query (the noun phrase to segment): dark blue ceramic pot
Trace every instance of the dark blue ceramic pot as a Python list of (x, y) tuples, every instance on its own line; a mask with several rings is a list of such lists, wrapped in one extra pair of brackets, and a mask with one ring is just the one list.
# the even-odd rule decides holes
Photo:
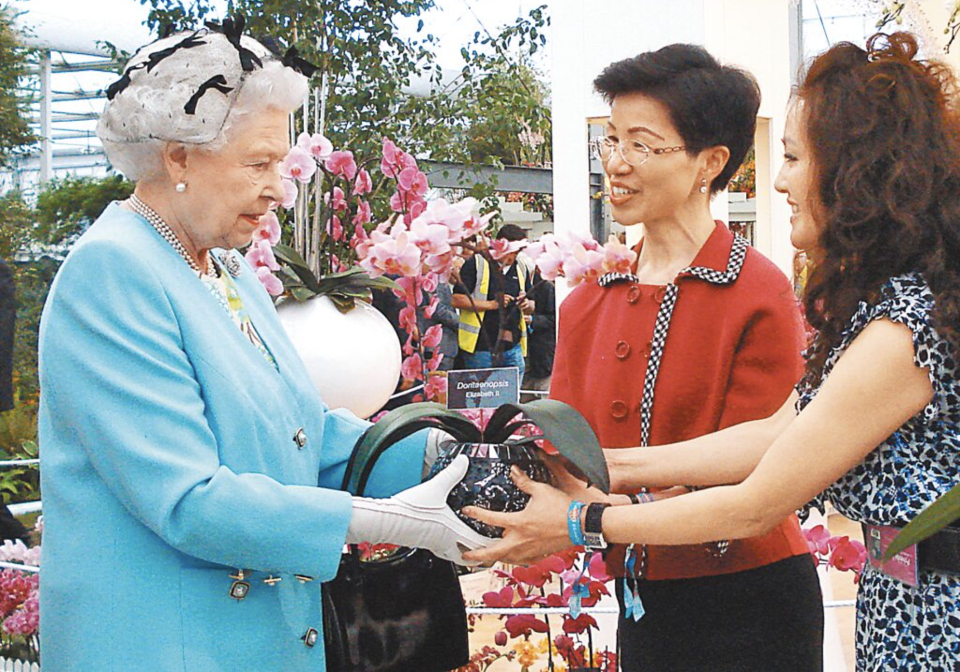
[(530, 497), (517, 487), (510, 475), (510, 468), (515, 465), (536, 482), (551, 483), (551, 473), (539, 456), (539, 451), (535, 446), (508, 444), (462, 443), (447, 442), (441, 445), (441, 452), (431, 471), (431, 477), (447, 466), (460, 454), (466, 454), (470, 461), (466, 475), (450, 492), (447, 502), (453, 511), (470, 527), (482, 535), (493, 538), (501, 538), (503, 529), (489, 525), (459, 513), (463, 507), (474, 506), (494, 511), (517, 512), (524, 509)]

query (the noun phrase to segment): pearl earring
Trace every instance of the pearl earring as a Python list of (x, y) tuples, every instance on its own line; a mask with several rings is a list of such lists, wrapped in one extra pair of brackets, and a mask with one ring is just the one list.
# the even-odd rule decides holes
[(187, 187), (186, 183), (182, 182), (178, 182), (175, 187), (175, 191), (178, 193), (183, 193), (186, 191)]
[(701, 194), (706, 194), (707, 192), (707, 185), (706, 180), (704, 177), (701, 181), (701, 186), (700, 184), (699, 190)]

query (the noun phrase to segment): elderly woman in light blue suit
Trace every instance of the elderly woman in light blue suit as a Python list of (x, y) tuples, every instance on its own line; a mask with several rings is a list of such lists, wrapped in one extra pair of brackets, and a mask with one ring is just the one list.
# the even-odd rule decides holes
[(376, 467), (365, 499), (338, 490), (350, 450), (369, 423), (324, 406), (281, 326), (269, 297), (235, 249), (247, 243), (259, 219), (283, 194), (278, 168), (289, 147), (288, 113), (302, 101), (307, 86), (294, 58), (277, 59), (258, 43), (241, 35), (242, 21), (166, 37), (138, 51), (110, 95), (98, 132), (114, 165), (138, 183), (130, 200), (110, 205), (69, 254), (52, 287), (42, 320), (40, 433), (45, 522), (41, 601), (42, 656), (45, 671), (324, 671), (319, 584), (335, 576), (344, 542), (372, 541), (424, 547), (449, 560), (485, 543), (446, 508), (446, 492), (461, 478), (466, 464), (457, 464), (421, 486), (428, 438), (417, 434), (390, 450)]

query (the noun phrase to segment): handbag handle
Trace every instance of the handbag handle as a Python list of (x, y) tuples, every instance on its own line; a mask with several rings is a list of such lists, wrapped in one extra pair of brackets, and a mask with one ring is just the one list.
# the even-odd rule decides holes
[(353, 449), (344, 474), (341, 489), (356, 495), (362, 494), (374, 466), (383, 452), (397, 443), (419, 431), (430, 428), (443, 429), (459, 439), (480, 441), (480, 432), (469, 420), (437, 403), (431, 402), (424, 402), (405, 406), (391, 411), (376, 423), (367, 428), (359, 438)]

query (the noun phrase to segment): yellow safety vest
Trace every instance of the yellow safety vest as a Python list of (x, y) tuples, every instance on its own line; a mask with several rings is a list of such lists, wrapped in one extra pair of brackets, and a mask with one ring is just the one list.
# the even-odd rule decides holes
[[(474, 311), (467, 309), (461, 309), (459, 324), (459, 346), (461, 350), (470, 353), (475, 352), (485, 311)], [(487, 301), (490, 279), (489, 263), (480, 255), (474, 255), (477, 271), (477, 276), (472, 295), (474, 302)], [(527, 356), (527, 329), (522, 311), (520, 311), (519, 319), (521, 348), (523, 356)], [(525, 292), (526, 283), (523, 266), (516, 262), (517, 266), (518, 281), (521, 293)]]

